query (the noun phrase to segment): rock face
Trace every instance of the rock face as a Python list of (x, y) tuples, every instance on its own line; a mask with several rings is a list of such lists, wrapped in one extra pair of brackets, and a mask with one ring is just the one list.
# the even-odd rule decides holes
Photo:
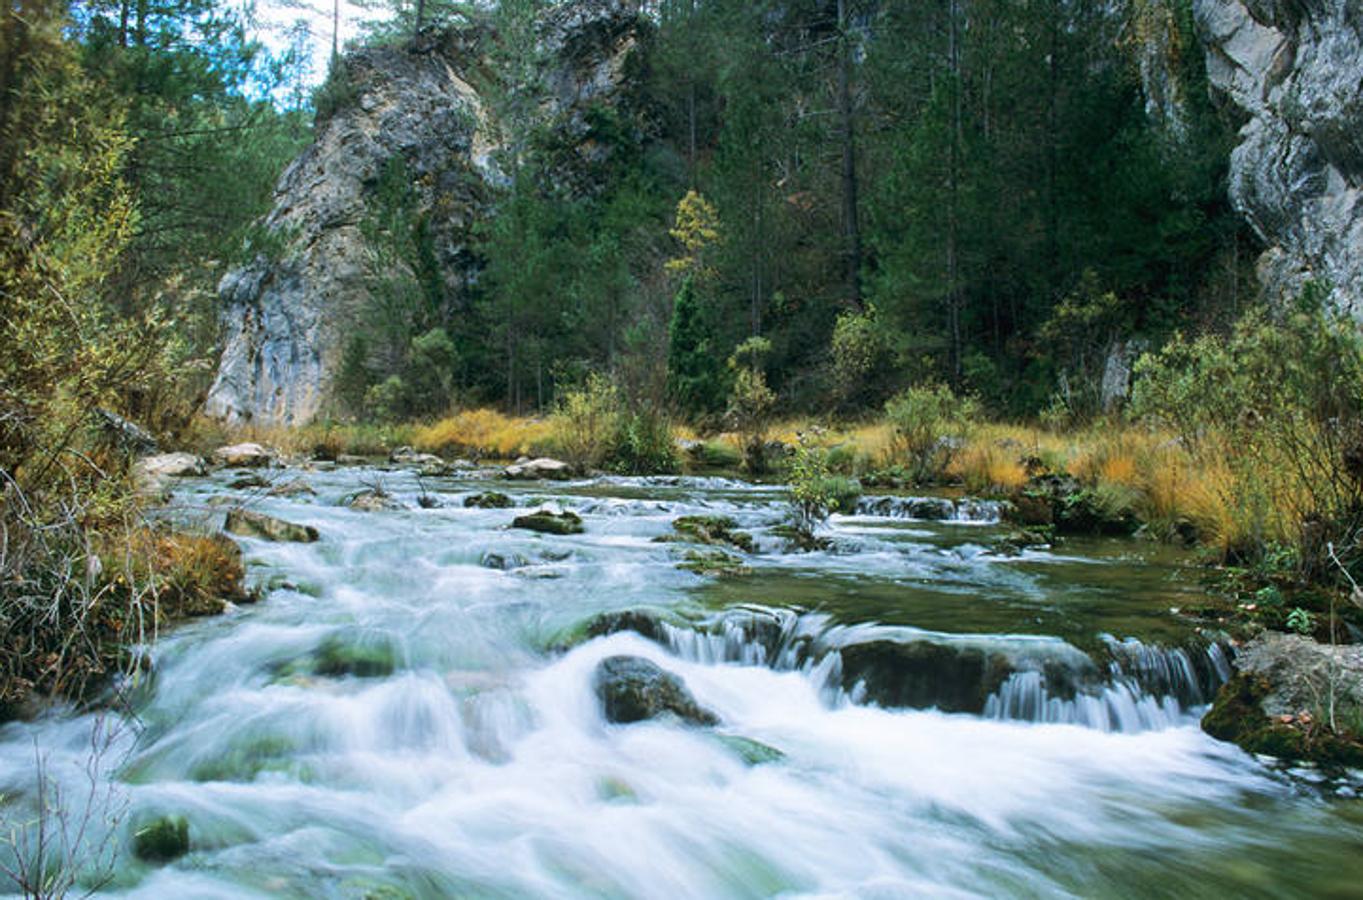
[[(449, 296), (464, 298), (480, 267), (471, 247), (474, 224), (487, 215), (493, 198), (506, 179), (497, 167), (499, 125), (492, 105), (474, 88), (489, 76), (486, 55), (494, 38), (488, 30), (472, 26), (424, 33), (406, 46), (367, 48), (348, 55), (343, 64), (345, 90), (329, 118), (319, 119), (317, 141), (287, 167), (276, 186), (274, 208), (262, 224), (282, 249), (227, 274), (220, 284), (226, 339), (219, 369), (206, 404), (207, 414), (230, 423), (301, 425), (314, 417), (328, 399), (345, 342), (370, 300), (366, 271), (369, 255), (360, 229), (384, 171), (397, 160), (415, 191), (419, 212), (428, 216), (436, 261)], [(593, 139), (591, 109), (620, 104), (626, 63), (637, 44), (640, 21), (636, 4), (620, 0), (574, 0), (545, 13), (539, 25), (539, 48), (549, 62), (541, 74), (548, 93), (538, 110), (568, 149), (559, 177), (574, 190), (589, 191), (610, 150)]]
[(1360, 67), (1363, 56), (1363, 6), (1355, 0), (1194, 0), (1195, 17), (1206, 47), (1208, 74), (1213, 87), (1247, 115), (1230, 162), (1230, 198), (1268, 248), (1259, 259), (1259, 278), (1271, 297), (1295, 296), (1309, 280), (1325, 283), (1334, 290), (1333, 305), (1363, 320), (1363, 89)]

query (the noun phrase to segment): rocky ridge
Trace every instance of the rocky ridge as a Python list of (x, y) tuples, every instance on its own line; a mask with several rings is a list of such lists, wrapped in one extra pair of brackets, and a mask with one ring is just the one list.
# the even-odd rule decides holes
[(1206, 52), (1208, 77), (1214, 90), (1246, 116), (1231, 158), (1229, 191), (1233, 203), (1266, 246), (1258, 264), (1259, 279), (1271, 298), (1292, 298), (1313, 281), (1333, 289), (1333, 305), (1363, 320), (1363, 100), (1363, 5), (1354, 0), (1194, 0), (1194, 13)]
[[(476, 280), (479, 264), (472, 248), (473, 229), (506, 179), (497, 164), (505, 129), (497, 117), (487, 59), (495, 37), (481, 25), (424, 32), (409, 45), (358, 49), (344, 58), (332, 111), (319, 117), (316, 141), (286, 168), (277, 183), (273, 208), (262, 224), (274, 250), (227, 274), (220, 283), (225, 341), (218, 372), (207, 399), (206, 413), (230, 424), (298, 425), (313, 419), (327, 402), (347, 334), (352, 333), (370, 298), (363, 224), (387, 166), (399, 159), (416, 195), (417, 211), (429, 220), (435, 258), (447, 296), (461, 301)], [(572, 190), (590, 191), (610, 149), (592, 138), (590, 110), (621, 101), (627, 63), (638, 41), (638, 6), (621, 0), (578, 0), (555, 8), (540, 22), (537, 51), (548, 63), (542, 74), (545, 91), (536, 114), (567, 150), (561, 176)]]

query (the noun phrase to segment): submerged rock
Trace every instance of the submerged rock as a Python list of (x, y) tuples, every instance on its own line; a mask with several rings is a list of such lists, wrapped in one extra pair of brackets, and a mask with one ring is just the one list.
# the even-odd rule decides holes
[(743, 560), (729, 553), (719, 550), (688, 551), (681, 562), (676, 566), (680, 569), (702, 575), (727, 576), (739, 576), (751, 574), (752, 570)]
[(316, 528), (293, 523), (254, 511), (239, 508), (228, 511), (223, 529), (229, 533), (247, 537), (254, 537), (277, 542), (298, 542), (309, 543), (319, 540), (319, 534)]
[(316, 492), (307, 481), (301, 478), (295, 478), (272, 485), (267, 493), (271, 496), (285, 497), (307, 495), (315, 496)]
[(530, 565), (529, 560), (518, 554), (503, 554), (489, 551), (483, 554), (480, 560), (481, 567), (505, 571), (510, 571)]
[(571, 468), (567, 463), (547, 457), (543, 457), (514, 464), (505, 468), (503, 473), (506, 478), (516, 480), (534, 480), (538, 479), (553, 480), (561, 480), (568, 479), (572, 473)]
[(556, 535), (567, 535), (583, 533), (584, 529), (581, 517), (571, 511), (566, 510), (556, 514), (544, 508), (533, 513), (517, 517), (512, 521), (512, 527)]
[(269, 487), (269, 482), (257, 473), (246, 473), (236, 478), (228, 485), (229, 489), (236, 490), (245, 490)]
[(189, 827), (187, 819), (182, 816), (162, 816), (148, 822), (137, 829), (134, 834), (133, 850), (136, 857), (146, 862), (155, 863), (169, 862), (182, 856), (189, 851)]
[(666, 714), (671, 714), (690, 724), (707, 726), (717, 724), (719, 720), (714, 713), (700, 706), (680, 678), (664, 670), (651, 661), (640, 657), (611, 656), (599, 662), (594, 674), (593, 687), (601, 703), (606, 720), (613, 723), (626, 724), (654, 718)]
[(754, 766), (782, 761), (787, 755), (780, 750), (756, 740), (736, 735), (715, 734), (714, 738), (727, 749), (735, 754), (748, 766)]
[(326, 677), (354, 676), (360, 678), (386, 677), (394, 672), (397, 666), (397, 651), (391, 641), (385, 638), (370, 637), (366, 638), (333, 635), (325, 639), (313, 653), (310, 668), (313, 674)]

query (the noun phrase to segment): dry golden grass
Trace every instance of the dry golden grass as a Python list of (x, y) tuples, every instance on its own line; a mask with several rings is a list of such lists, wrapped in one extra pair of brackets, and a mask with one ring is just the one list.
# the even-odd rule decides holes
[(463, 411), (434, 423), (414, 429), (411, 444), (423, 452), (451, 454), (464, 453), (504, 459), (508, 459), (545, 450), (552, 435), (552, 429), (547, 420), (507, 416), (495, 410), (483, 408)]
[(1001, 446), (997, 443), (975, 443), (968, 446), (955, 456), (946, 468), (948, 476), (959, 479), (968, 491), (976, 493), (1007, 493), (1023, 487), (1027, 483), (1028, 475), (1026, 465), (1013, 447)]

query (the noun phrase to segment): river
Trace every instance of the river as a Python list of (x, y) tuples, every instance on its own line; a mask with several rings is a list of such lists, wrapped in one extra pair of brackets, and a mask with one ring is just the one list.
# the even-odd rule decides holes
[[(1198, 600), (1197, 580), (1176, 552), (1134, 540), (1080, 541), (1010, 556), (990, 548), (1002, 531), (989, 504), (949, 502), (927, 522), (922, 506), (887, 498), (829, 523), (830, 550), (787, 554), (769, 530), (785, 515), (780, 489), (717, 479), (600, 479), (559, 485), (438, 477), (361, 467), (302, 473), (317, 495), (286, 498), (229, 490), (230, 472), (177, 484), (183, 515), (222, 517), (218, 499), (230, 493), (263, 512), (318, 528), (313, 545), (240, 540), (262, 601), (174, 629), (149, 650), (155, 664), (134, 690), (131, 714), (114, 719), (62, 710), (0, 729), (0, 791), (12, 822), (33, 799), (36, 754), (93, 843), (107, 833), (118, 858), (103, 893), (136, 897), (470, 897), (635, 898), (996, 896), (1173, 897), (1363, 897), (1363, 806), (1354, 787), (1268, 765), (1200, 732), (1197, 720), (1228, 669), (1229, 650), (1173, 612)], [(606, 723), (592, 683), (598, 661), (620, 654), (644, 657), (679, 677), (721, 724), (706, 729), (667, 719), (624, 725)], [(687, 546), (654, 541), (686, 514), (729, 515), (757, 538), (760, 553), (739, 555), (752, 572), (715, 578), (678, 569)], [(160, 814), (187, 818), (190, 853), (162, 865), (140, 862), (130, 850), (136, 828)], [(547, 503), (580, 512), (586, 533), (555, 537), (507, 528), (514, 516)], [(346, 495), (378, 482), (408, 506), (402, 511), (359, 512), (341, 505)], [(509, 493), (517, 509), (465, 509), (463, 497), (485, 489)], [(600, 615), (643, 608), (650, 638)], [(113, 735), (92, 763), (93, 730)]]

